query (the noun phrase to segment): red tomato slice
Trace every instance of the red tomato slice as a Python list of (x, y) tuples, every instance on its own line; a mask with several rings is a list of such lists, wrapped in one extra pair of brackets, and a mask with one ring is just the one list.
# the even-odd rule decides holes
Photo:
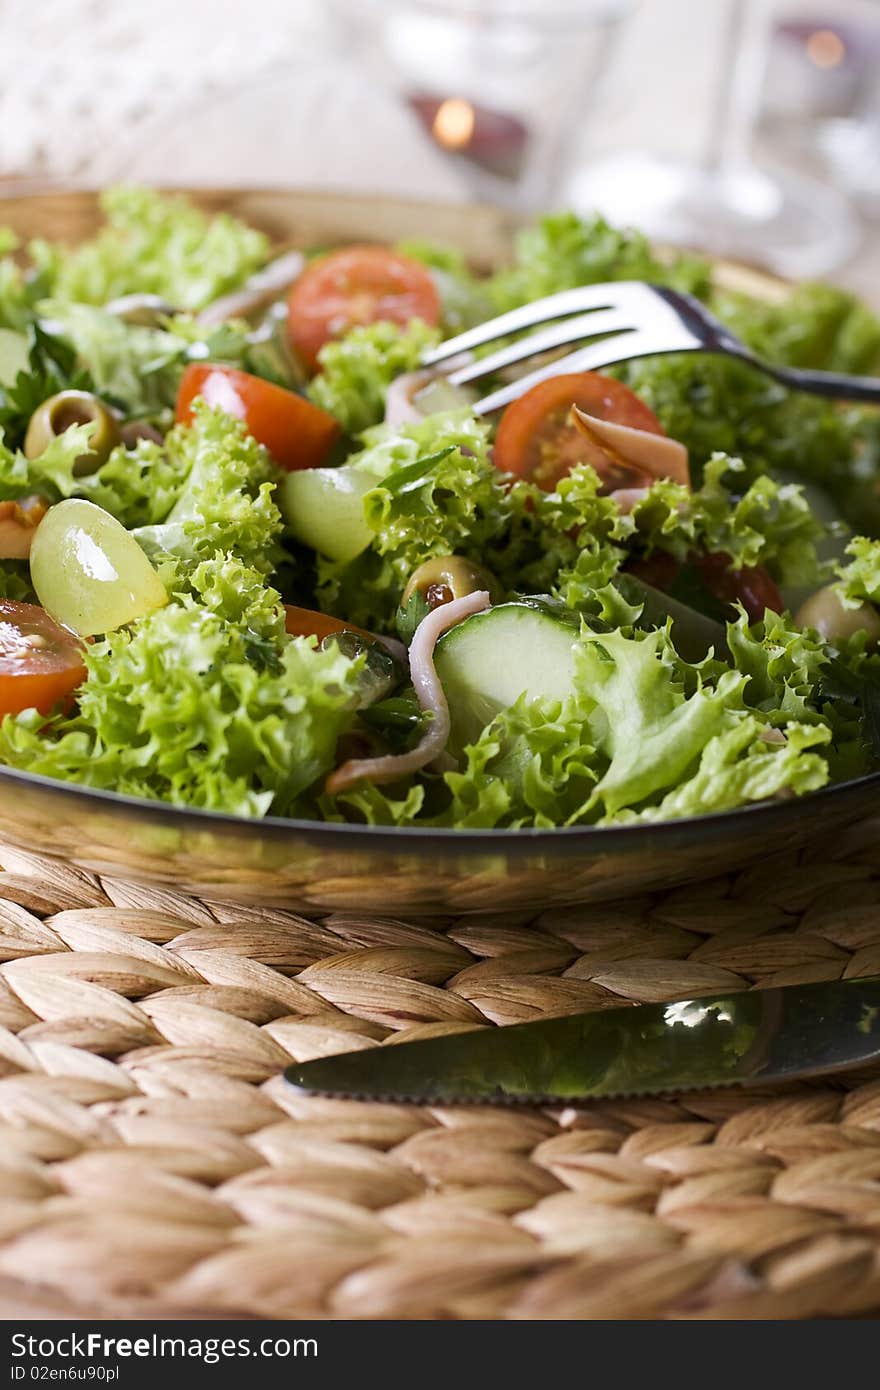
[(72, 632), (56, 623), (41, 606), (0, 598), (0, 717), (34, 707), (47, 716), (57, 707), (69, 704), (74, 690), (83, 682), (87, 674), (83, 658), (83, 643)]
[(780, 614), (785, 606), (778, 587), (766, 570), (761, 566), (748, 566), (737, 569), (730, 569), (730, 555), (721, 552), (712, 554), (694, 555), (690, 559), (706, 588), (724, 603), (731, 604), (737, 601), (741, 603), (751, 622), (762, 620), (766, 607)]
[(288, 335), (293, 346), (306, 366), (313, 370), (317, 368), (319, 350), (330, 340), (340, 337), (353, 327), (383, 320), (405, 325), (416, 317), (434, 326), (439, 321), (441, 309), (439, 293), (430, 272), (418, 262), (385, 248), (366, 245), (354, 245), (329, 254), (313, 262), (295, 283), (288, 296)]
[(558, 375), (537, 384), (506, 408), (497, 427), (494, 450), (495, 464), (503, 471), (530, 479), (544, 490), (551, 492), (576, 463), (591, 463), (608, 489), (648, 485), (654, 480), (643, 470), (621, 467), (613, 463), (602, 449), (592, 443), (570, 420), (571, 405), (575, 404), (589, 415), (652, 433), (665, 433), (655, 414), (625, 385), (593, 371)]
[(683, 568), (669, 553), (657, 551), (650, 556), (633, 562), (627, 568), (645, 582), (662, 591), (671, 591), (683, 569), (690, 571), (711, 595), (725, 605), (732, 605), (739, 600), (752, 623), (762, 619), (766, 607), (778, 613), (783, 611), (784, 605), (779, 589), (767, 571), (761, 566), (730, 569), (730, 556), (722, 552), (712, 554), (693, 552), (688, 556), (687, 564)]
[(285, 620), (286, 632), (293, 636), (304, 636), (315, 635), (320, 642), (327, 636), (345, 631), (353, 632), (371, 641), (376, 641), (375, 635), (325, 613), (285, 604)]
[(229, 366), (206, 363), (192, 363), (184, 371), (179, 387), (176, 406), (176, 421), (185, 422), (192, 420), (192, 403), (196, 396), (244, 421), (252, 435), (267, 448), (281, 468), (292, 471), (319, 466), (342, 431), (333, 416), (293, 392)]

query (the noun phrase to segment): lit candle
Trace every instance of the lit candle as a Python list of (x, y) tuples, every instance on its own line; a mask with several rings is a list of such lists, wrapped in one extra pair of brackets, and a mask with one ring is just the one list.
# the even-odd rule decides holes
[(515, 178), (520, 174), (528, 138), (528, 128), (516, 117), (477, 105), (460, 96), (450, 96), (444, 99), (420, 94), (409, 97), (409, 103), (432, 138), (444, 151), (469, 158), (472, 162), (502, 177)]

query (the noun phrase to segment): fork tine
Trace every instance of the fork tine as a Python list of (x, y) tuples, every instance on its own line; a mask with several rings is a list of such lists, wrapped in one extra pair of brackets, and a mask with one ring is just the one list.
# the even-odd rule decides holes
[(468, 363), (449, 374), (448, 380), (456, 386), (489, 375), (528, 357), (533, 357), (557, 347), (605, 334), (636, 327), (630, 315), (618, 309), (607, 309), (573, 316), (551, 323), (545, 328), (519, 338), (494, 352)]
[(422, 366), (430, 367), (502, 337), (578, 312), (611, 308), (622, 301), (633, 282), (622, 282), (582, 287), (560, 292), (500, 315), (445, 341), (422, 356)]
[(472, 409), (478, 414), (488, 414), (507, 405), (538, 383), (564, 373), (593, 370), (638, 357), (674, 351), (680, 351), (699, 346), (696, 342), (680, 342), (670, 344), (669, 339), (661, 341), (637, 330), (630, 330), (580, 349), (514, 381), (479, 400)]

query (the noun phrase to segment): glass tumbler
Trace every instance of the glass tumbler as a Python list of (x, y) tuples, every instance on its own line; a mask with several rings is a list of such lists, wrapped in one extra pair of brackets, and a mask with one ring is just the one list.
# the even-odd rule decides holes
[(474, 197), (523, 210), (536, 210), (553, 204), (559, 193), (562, 175), (596, 87), (603, 74), (618, 21), (631, 7), (631, 0), (331, 0), (338, 20), (336, 39), (350, 49), (379, 82), (390, 84), (410, 108), (428, 140), (458, 164)]

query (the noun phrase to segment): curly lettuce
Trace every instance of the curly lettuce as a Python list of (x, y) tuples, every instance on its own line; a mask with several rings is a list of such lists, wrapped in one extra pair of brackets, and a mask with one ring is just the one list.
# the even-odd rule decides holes
[(643, 280), (666, 284), (704, 296), (709, 289), (710, 269), (708, 261), (687, 254), (663, 261), (656, 255), (646, 237), (637, 231), (613, 229), (599, 214), (585, 220), (570, 212), (558, 212), (541, 218), (535, 226), (523, 229), (516, 237), (514, 264), (496, 273), (488, 282), (486, 288), (497, 311), (505, 311), (557, 292), (579, 286), (611, 280)]
[(265, 235), (225, 213), (208, 215), (181, 198), (163, 195), (146, 187), (118, 186), (106, 190), (100, 202), (108, 223), (95, 237), (71, 251), (38, 240), (28, 248), (55, 300), (97, 306), (117, 297), (133, 293), (152, 293), (180, 309), (195, 311), (238, 286), (267, 260), (270, 245)]
[(242, 815), (296, 814), (308, 789), (333, 766), (337, 739), (352, 721), (359, 663), (344, 656), (337, 646), (325, 651), (313, 645), (313, 639), (285, 637), (283, 607), (260, 573), (230, 556), (218, 555), (196, 567), (165, 608), (88, 646), (85, 657), (88, 673), (75, 716), (50, 721), (33, 710), (0, 722), (0, 758), (13, 767), (132, 795)]
[(72, 426), (52, 440), (43, 453), (31, 460), (20, 451), (10, 450), (0, 439), (0, 500), (14, 500), (30, 494), (40, 494), (53, 502), (72, 495), (78, 490), (81, 480), (75, 476), (75, 467), (80, 456), (88, 451), (93, 425), (86, 424)]
[(782, 743), (768, 742), (759, 719), (748, 717), (724, 732), (712, 737), (703, 748), (696, 771), (671, 791), (656, 805), (620, 819), (628, 821), (657, 821), (729, 811), (748, 804), (782, 796), (800, 795), (821, 788), (829, 779), (828, 765), (819, 751), (831, 738), (830, 730), (822, 725), (786, 724)]
[(366, 434), (367, 447), (350, 462), (376, 483), (363, 498), (365, 520), (374, 535), (369, 547), (347, 566), (319, 558), (317, 562), (318, 597), (322, 607), (366, 628), (390, 629), (407, 580), (416, 567), (435, 555), (459, 554), (486, 564), (491, 570), (501, 561), (495, 550), (509, 539), (511, 519), (521, 508), (519, 494), (510, 490), (488, 455), (488, 427), (465, 411), (429, 417), (425, 422), (392, 431), (382, 426)]
[(744, 613), (727, 626), (727, 645), (735, 668), (747, 677), (746, 695), (750, 707), (763, 712), (768, 723), (778, 727), (793, 719), (814, 722), (820, 717), (821, 682), (831, 660), (825, 643), (816, 634), (796, 629), (787, 617), (767, 610), (761, 622), (750, 625)]
[(831, 740), (828, 726), (788, 720), (783, 734), (767, 741), (768, 720), (744, 702), (748, 675), (727, 669), (711, 679), (679, 661), (664, 631), (628, 635), (623, 632), (582, 633), (574, 692), (562, 705), (520, 701), (498, 714), (466, 752), (466, 768), (444, 775), (452, 797), (447, 822), (481, 828), (597, 824), (670, 818), (729, 809), (769, 797), (813, 790), (828, 781), (828, 764), (817, 750)]
[(789, 584), (812, 583), (819, 575), (816, 547), (827, 528), (817, 519), (801, 487), (762, 475), (750, 482), (743, 460), (715, 452), (705, 466), (701, 486), (692, 491), (670, 480), (658, 480), (633, 510), (632, 514), (640, 546), (666, 551), (681, 563), (693, 549), (729, 554), (733, 567), (764, 565), (782, 582)]
[(191, 360), (231, 365), (284, 386), (290, 386), (290, 373), (282, 368), (278, 353), (269, 342), (251, 343), (245, 323), (233, 320), (206, 331), (192, 315), (181, 314), (170, 317), (159, 327), (131, 324), (102, 308), (46, 298), (38, 306), (68, 344), (79, 376), (46, 390), (41, 399), (64, 386), (83, 386), (96, 391), (128, 418), (145, 419), (165, 429), (171, 424), (182, 372)]
[(312, 380), (308, 388), (310, 397), (315, 403), (335, 416), (347, 434), (357, 435), (382, 421), (386, 395), (393, 378), (418, 368), (424, 350), (436, 340), (436, 333), (421, 320), (415, 318), (405, 328), (393, 323), (384, 321), (354, 328), (341, 339), (327, 343), (317, 355), (321, 370)]
[(88, 373), (78, 364), (73, 346), (62, 337), (47, 331), (46, 327), (34, 318), (17, 338), (18, 349), (25, 355), (25, 360), (12, 379), (0, 377), (0, 433), (6, 445), (12, 448), (20, 447), (24, 441), (31, 415), (48, 398), (65, 389), (92, 390), (94, 384)]
[[(218, 552), (232, 554), (259, 573), (270, 576), (284, 556), (280, 543), (282, 520), (273, 496), (278, 471), (266, 449), (251, 436), (241, 421), (196, 401), (193, 425), (177, 426), (160, 445), (142, 444), (126, 481), (130, 487), (140, 486), (142, 498), (154, 467), (163, 471), (166, 501), (173, 495), (175, 479), (179, 479), (176, 498), (162, 521), (135, 527), (132, 533), (154, 561), (199, 562)], [(98, 472), (94, 487), (83, 489), (100, 505), (108, 506), (107, 489), (113, 485), (107, 470), (112, 463), (125, 478), (125, 460), (120, 457)], [(129, 492), (129, 509), (138, 496)]]
[(577, 464), (552, 493), (518, 484), (523, 506), (519, 523), (519, 547), (512, 557), (505, 557), (504, 570), (507, 588), (551, 593), (576, 610), (593, 607), (596, 593), (610, 583), (626, 557), (626, 542), (633, 533), (633, 519), (622, 514), (616, 500), (602, 493), (600, 480), (591, 465)]
[(120, 446), (112, 451), (107, 460), (95, 473), (77, 480), (76, 489), (78, 493), (111, 513), (129, 529), (150, 526), (164, 521), (180, 496), (189, 475), (191, 464), (188, 452), (175, 447), (174, 435), (169, 435), (164, 444), (141, 438), (131, 449)]
[(41, 301), (41, 310), (73, 346), (78, 364), (87, 374), (95, 391), (121, 409), (125, 415), (166, 422), (174, 405), (187, 347), (183, 339), (163, 329), (130, 324), (100, 308), (56, 299)]
[(846, 555), (852, 557), (848, 562), (837, 567), (839, 590), (843, 602), (846, 606), (854, 607), (866, 601), (880, 605), (880, 541), (863, 536), (855, 536), (846, 548)]

